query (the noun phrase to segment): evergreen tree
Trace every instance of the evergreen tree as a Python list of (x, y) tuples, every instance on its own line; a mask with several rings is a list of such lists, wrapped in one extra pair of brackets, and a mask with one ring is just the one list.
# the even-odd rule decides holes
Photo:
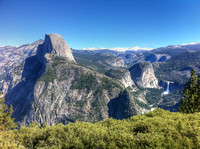
[(195, 108), (195, 112), (200, 112), (200, 72), (198, 75), (198, 90), (197, 88), (198, 97), (196, 99), (195, 104), (196, 102)]
[[(13, 112), (13, 109), (12, 104), (9, 109), (8, 106), (4, 103), (5, 99), (4, 97), (2, 98), (0, 98), (0, 131), (4, 130), (8, 130), (14, 128), (16, 128), (17, 125), (14, 123), (14, 119), (12, 118), (11, 117), (11, 116)], [(1, 97), (1, 93), (0, 95)]]
[(191, 76), (183, 91), (183, 97), (181, 103), (181, 105), (179, 109), (179, 112), (186, 113), (193, 113), (198, 111), (199, 103), (200, 94), (199, 93), (200, 85), (199, 80), (200, 82), (200, 78), (199, 76), (197, 77), (195, 69), (194, 68), (191, 72)]

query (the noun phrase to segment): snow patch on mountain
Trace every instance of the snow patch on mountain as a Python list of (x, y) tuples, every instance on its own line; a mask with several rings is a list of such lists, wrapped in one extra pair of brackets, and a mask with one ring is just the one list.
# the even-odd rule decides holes
[(200, 46), (200, 43), (192, 42), (190, 43), (186, 43), (178, 45), (170, 45), (165, 47), (168, 48), (186, 48), (191, 47), (189, 48), (196, 46), (194, 47), (199, 46)]
[(200, 43), (192, 42), (190, 43), (180, 44), (180, 46), (193, 45), (200, 44)]
[(146, 47), (142, 48), (137, 46), (133, 47), (122, 47), (108, 48), (101, 47), (101, 48), (94, 47), (90, 48), (84, 48), (81, 50), (109, 50), (122, 52), (129, 51), (149, 51), (153, 49), (151, 48)]

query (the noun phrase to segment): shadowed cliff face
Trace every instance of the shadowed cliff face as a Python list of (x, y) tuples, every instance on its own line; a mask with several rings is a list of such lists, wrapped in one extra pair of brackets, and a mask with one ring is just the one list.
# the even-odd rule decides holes
[[(6, 104), (13, 104), (14, 112), (13, 117), (15, 117), (17, 122), (22, 125), (27, 125), (34, 121), (41, 123), (46, 122), (49, 126), (60, 122), (64, 123), (73, 122), (77, 120), (84, 121), (96, 122), (100, 120), (104, 120), (110, 117), (115, 117), (119, 119), (127, 118), (135, 114), (139, 114), (139, 107), (136, 106), (133, 100), (127, 96), (121, 94), (124, 87), (120, 85), (120, 83), (104, 75), (83, 67), (76, 65), (72, 54), (66, 43), (62, 37), (58, 35), (50, 34), (51, 35), (46, 35), (44, 43), (37, 47), (37, 55), (27, 58), (23, 66), (23, 71), (17, 76), (21, 76), (21, 81), (6, 95)], [(119, 97), (121, 99), (112, 105), (110, 101)], [(112, 111), (113, 107), (115, 109), (113, 113), (108, 110)], [(117, 116), (115, 116), (115, 112), (118, 112)], [(123, 104), (123, 108), (119, 106)]]
[(24, 117), (28, 117), (29, 116), (32, 109), (31, 104), (34, 100), (34, 87), (37, 80), (45, 70), (45, 65), (41, 63), (38, 60), (36, 56), (32, 56), (32, 57), (27, 58), (24, 65), (24, 69), (21, 76), (21, 80), (15, 87), (11, 89), (6, 96), (6, 103), (8, 104), (12, 104), (13, 106), (14, 112), (12, 116), (15, 117), (16, 121), (22, 121)]
[(128, 90), (125, 90), (125, 91), (121, 93), (118, 97), (111, 100), (110, 101), (108, 104), (109, 108), (109, 116), (114, 118), (117, 119), (129, 118), (130, 117), (133, 115), (140, 114), (139, 108), (140, 109), (136, 103), (135, 103), (132, 95), (131, 94)]

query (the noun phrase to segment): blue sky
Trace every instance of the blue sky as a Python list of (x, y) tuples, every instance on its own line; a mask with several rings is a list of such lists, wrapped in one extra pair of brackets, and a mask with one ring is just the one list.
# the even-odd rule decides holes
[(105, 47), (109, 48), (116, 47), (132, 47), (136, 46), (145, 47), (150, 47), (154, 48), (163, 46), (194, 42), (200, 42), (200, 0), (0, 0), (0, 45), (20, 45), (33, 42), (44, 37), (45, 33), (58, 33), (64, 38), (71, 48), (79, 49), (93, 47)]

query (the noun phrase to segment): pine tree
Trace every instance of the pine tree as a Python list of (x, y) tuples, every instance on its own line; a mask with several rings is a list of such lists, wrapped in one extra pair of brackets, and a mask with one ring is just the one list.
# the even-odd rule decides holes
[(199, 98), (200, 96), (198, 91), (200, 91), (199, 89), (200, 87), (200, 82), (199, 84), (200, 78), (198, 77), (197, 77), (195, 69), (194, 68), (191, 72), (191, 76), (185, 87), (183, 91), (183, 97), (181, 103), (181, 105), (179, 109), (179, 112), (186, 113), (193, 113), (198, 111), (197, 108), (199, 106), (198, 102), (199, 104)]
[(198, 97), (196, 98), (195, 105), (195, 112), (200, 112), (200, 72), (198, 75), (198, 86), (197, 91)]
[[(12, 104), (9, 109), (8, 106), (4, 103), (5, 99), (4, 97), (2, 98), (0, 98), (0, 131), (4, 130), (8, 130), (14, 128), (16, 128), (17, 125), (14, 123), (14, 119), (12, 118), (11, 117), (11, 116), (13, 112), (13, 109)], [(1, 93), (0, 95), (1, 97)]]

